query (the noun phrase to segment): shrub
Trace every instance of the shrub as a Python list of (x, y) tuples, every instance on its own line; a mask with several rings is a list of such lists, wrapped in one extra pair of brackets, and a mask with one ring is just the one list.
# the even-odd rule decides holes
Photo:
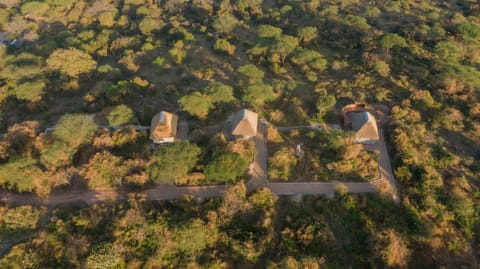
[(247, 77), (250, 83), (262, 80), (264, 76), (264, 72), (253, 64), (249, 64), (241, 66), (236, 71)]
[(116, 10), (115, 12), (105, 12), (101, 13), (98, 17), (98, 22), (99, 20), (100, 25), (108, 27), (112, 27), (115, 23), (115, 18), (117, 14)]
[(258, 37), (263, 38), (268, 38), (279, 37), (282, 33), (282, 29), (280, 28), (269, 25), (260, 25), (257, 30), (257, 33)]
[(317, 28), (313, 26), (309, 26), (309, 27), (300, 28), (297, 32), (297, 37), (303, 42), (309, 42), (313, 40), (318, 37)]
[(38, 80), (36, 81), (26, 82), (16, 86), (13, 91), (12, 93), (14, 94), (17, 99), (22, 100), (33, 102), (41, 100), (44, 93), (45, 86), (45, 82), (42, 80)]
[(206, 166), (205, 171), (205, 176), (208, 181), (217, 182), (232, 182), (239, 178), (243, 176), (248, 166), (248, 162), (246, 158), (237, 153), (224, 153), (214, 158), (214, 160)]
[(294, 156), (292, 152), (286, 147), (282, 147), (282, 148), (275, 152), (273, 156), (268, 159), (268, 178), (272, 180), (282, 180), (287, 181), (292, 175), (297, 164), (297, 160)]
[(187, 176), (188, 172), (194, 167), (198, 160), (199, 155), (201, 151), (197, 145), (186, 142), (177, 142), (166, 145), (162, 145), (154, 152), (152, 161), (147, 168), (147, 173), (150, 177), (150, 179), (157, 183), (165, 183), (174, 184), (176, 179), (181, 179)]
[(62, 116), (57, 124), (55, 129), (52, 134), (53, 137), (58, 140), (66, 143), (70, 148), (76, 148), (90, 141), (97, 127), (93, 120), (91, 116), (83, 114), (67, 114)]
[(57, 49), (51, 54), (47, 60), (47, 66), (53, 70), (57, 70), (71, 77), (77, 77), (81, 74), (86, 73), (95, 69), (97, 64), (95, 60), (88, 54), (80, 50), (73, 48), (68, 49)]
[(0, 230), (9, 232), (13, 231), (30, 230), (36, 229), (41, 214), (41, 210), (37, 208), (30, 206), (21, 206), (17, 207), (8, 209), (4, 207), (0, 207)]
[(49, 7), (47, 3), (35, 1), (31, 1), (33, 2), (28, 2), (22, 5), (21, 9), (20, 9), (22, 14), (30, 14), (37, 15), (35, 16), (41, 15), (49, 9)]
[(129, 107), (125, 105), (118, 105), (109, 113), (107, 117), (109, 125), (112, 126), (118, 126), (137, 122), (137, 119), (135, 118), (133, 110)]
[(467, 38), (475, 38), (480, 37), (480, 25), (478, 24), (466, 22), (462, 22), (464, 23), (460, 23), (457, 27), (458, 32), (464, 37)]
[(122, 158), (113, 155), (107, 151), (103, 151), (98, 153), (84, 166), (80, 172), (80, 175), (84, 177), (87, 181), (89, 188), (94, 189), (105, 189), (118, 187), (122, 185), (122, 179), (126, 175), (128, 171), (128, 167), (126, 167)]
[(249, 104), (258, 105), (262, 105), (266, 102), (268, 102), (273, 100), (277, 97), (273, 91), (273, 87), (267, 84), (259, 83), (255, 84), (248, 85), (242, 98), (245, 101), (251, 103)]
[(232, 55), (235, 53), (235, 49), (236, 47), (229, 42), (228, 41), (227, 39), (218, 39), (215, 41), (214, 48), (217, 52), (218, 51), (227, 53), (228, 55)]
[(216, 32), (221, 33), (230, 33), (239, 23), (238, 19), (233, 15), (228, 13), (222, 16), (216, 17), (212, 25)]
[(198, 92), (193, 93), (182, 97), (178, 101), (182, 109), (188, 112), (188, 113), (201, 119), (205, 119), (208, 114), (210, 109), (214, 107), (211, 100), (205, 95)]

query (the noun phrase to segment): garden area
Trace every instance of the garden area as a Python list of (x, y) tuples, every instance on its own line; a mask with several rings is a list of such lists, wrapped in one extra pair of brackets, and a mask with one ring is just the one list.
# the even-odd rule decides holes
[(290, 181), (294, 182), (309, 181), (329, 181), (336, 180), (340, 181), (369, 182), (376, 180), (380, 177), (378, 167), (378, 153), (364, 150), (362, 145), (354, 144), (354, 140), (353, 133), (339, 130), (293, 130), (285, 132), (280, 132), (273, 127), (270, 127), (267, 134), (269, 154), (268, 161), (268, 179), (271, 181)]

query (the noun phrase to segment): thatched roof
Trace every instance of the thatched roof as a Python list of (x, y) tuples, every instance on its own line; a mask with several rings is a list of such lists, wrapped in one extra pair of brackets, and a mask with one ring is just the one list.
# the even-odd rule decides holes
[(178, 116), (172, 113), (164, 111), (162, 111), (155, 115), (152, 119), (151, 124), (151, 128), (150, 139), (155, 140), (171, 137), (175, 137), (176, 135), (178, 120)]
[(360, 139), (368, 140), (378, 140), (379, 138), (378, 130), (375, 118), (374, 119), (373, 115), (366, 111), (361, 111), (359, 112), (349, 112), (348, 115), (350, 121), (352, 125), (352, 129), (356, 132), (356, 137)]
[(257, 113), (244, 109), (242, 109), (234, 114), (231, 118), (231, 128), (233, 136), (255, 136), (257, 132), (257, 126), (258, 118)]

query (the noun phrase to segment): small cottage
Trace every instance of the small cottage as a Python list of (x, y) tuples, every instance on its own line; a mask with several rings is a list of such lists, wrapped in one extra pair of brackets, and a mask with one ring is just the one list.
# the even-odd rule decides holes
[(150, 139), (155, 143), (165, 143), (174, 142), (177, 132), (178, 120), (178, 116), (172, 113), (164, 111), (162, 111), (155, 115), (152, 119), (151, 124), (150, 135)]
[(365, 104), (359, 104), (358, 103), (354, 104), (345, 106), (342, 110), (344, 117), (345, 127), (352, 130), (356, 132), (355, 137), (355, 142), (362, 144), (375, 144), (379, 140), (379, 136), (378, 129), (375, 117), (371, 113), (367, 111)]
[(236, 138), (248, 139), (252, 137), (256, 136), (257, 130), (258, 118), (257, 113), (250, 111), (246, 109), (242, 109), (231, 116), (228, 121), (228, 127), (231, 137)]

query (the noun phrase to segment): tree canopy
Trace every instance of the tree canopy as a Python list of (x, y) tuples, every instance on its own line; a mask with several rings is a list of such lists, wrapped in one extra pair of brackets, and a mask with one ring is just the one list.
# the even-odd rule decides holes
[(232, 182), (239, 178), (243, 176), (246, 170), (248, 165), (248, 161), (244, 157), (237, 153), (224, 153), (214, 158), (213, 161), (208, 164), (205, 169), (205, 176), (207, 180), (215, 182)]
[(51, 69), (62, 73), (68, 76), (76, 78), (81, 74), (90, 72), (95, 69), (97, 64), (95, 60), (88, 54), (80, 50), (73, 48), (68, 49), (58, 49), (53, 52), (47, 60), (47, 66)]
[(193, 169), (198, 160), (199, 155), (201, 151), (199, 147), (188, 142), (176, 142), (166, 145), (160, 146), (153, 154), (152, 161), (147, 168), (147, 173), (154, 182), (159, 183), (166, 183), (173, 184), (177, 180), (186, 177), (189, 171)]
[(72, 148), (76, 148), (88, 142), (92, 138), (97, 126), (94, 122), (92, 117), (88, 115), (84, 114), (67, 114), (62, 116), (56, 125), (52, 133), (53, 137), (58, 140), (64, 142)]
[(112, 126), (118, 126), (133, 123), (134, 123), (138, 120), (135, 117), (133, 110), (129, 107), (125, 105), (122, 104), (115, 107), (111, 110), (107, 117), (109, 125)]
[(273, 101), (276, 97), (275, 93), (273, 92), (273, 88), (271, 85), (260, 83), (255, 83), (257, 84), (252, 84), (247, 86), (245, 90), (245, 92), (242, 98), (242, 100), (251, 104), (256, 105), (262, 105), (266, 102)]

